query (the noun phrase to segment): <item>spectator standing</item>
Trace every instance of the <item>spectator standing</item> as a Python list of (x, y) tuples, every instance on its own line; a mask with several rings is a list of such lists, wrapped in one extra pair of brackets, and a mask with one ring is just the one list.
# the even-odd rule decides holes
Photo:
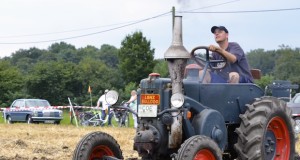
[[(106, 101), (106, 93), (110, 90), (106, 89), (103, 95), (101, 95), (97, 102), (97, 107), (100, 107), (100, 104), (102, 104), (101, 112), (101, 116), (102, 120), (105, 120), (107, 113), (109, 113), (109, 110), (108, 112), (109, 105)], [(108, 124), (110, 127), (111, 123), (111, 120), (112, 116), (109, 114), (108, 120)], [(101, 124), (102, 127), (104, 124)]]
[[(128, 103), (130, 108), (136, 112), (137, 112), (137, 92), (134, 90), (131, 91), (131, 95), (130, 99), (125, 103)], [(133, 114), (132, 114), (134, 122), (134, 128), (137, 128), (138, 125), (137, 120), (137, 116)]]

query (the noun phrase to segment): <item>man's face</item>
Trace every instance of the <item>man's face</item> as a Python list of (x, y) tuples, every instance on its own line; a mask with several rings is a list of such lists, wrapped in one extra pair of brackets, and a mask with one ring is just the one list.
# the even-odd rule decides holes
[(215, 40), (217, 43), (226, 41), (228, 38), (228, 32), (227, 34), (224, 30), (216, 29), (214, 33), (215, 37)]

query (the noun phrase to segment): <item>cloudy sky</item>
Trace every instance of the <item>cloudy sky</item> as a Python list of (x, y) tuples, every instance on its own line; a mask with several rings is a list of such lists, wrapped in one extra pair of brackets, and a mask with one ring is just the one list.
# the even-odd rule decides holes
[[(238, 42), (246, 52), (254, 49), (263, 48), (266, 50), (271, 50), (278, 49), (281, 44), (289, 45), (293, 48), (300, 47), (300, 0), (276, 0), (272, 1), (268, 0), (0, 0), (0, 57), (9, 56), (16, 51), (20, 49), (28, 49), (31, 47), (36, 47), (42, 49), (46, 49), (53, 43), (63, 41), (79, 48), (91, 45), (99, 48), (103, 44), (108, 44), (113, 45), (119, 48), (122, 41), (126, 35), (131, 34), (136, 31), (142, 31), (145, 37), (151, 41), (152, 48), (155, 48), (155, 58), (163, 58), (164, 53), (170, 45), (172, 40), (171, 23), (172, 25), (170, 9), (175, 6), (177, 15), (183, 16), (183, 43), (189, 52), (196, 46), (204, 46), (215, 43), (212, 35), (209, 29), (214, 25), (225, 25), (229, 31), (229, 40)], [(281, 11), (269, 11), (271, 10), (283, 10)]]

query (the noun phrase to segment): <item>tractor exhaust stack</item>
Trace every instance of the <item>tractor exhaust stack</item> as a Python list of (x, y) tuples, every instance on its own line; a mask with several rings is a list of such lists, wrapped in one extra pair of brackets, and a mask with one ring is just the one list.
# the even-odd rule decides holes
[[(190, 55), (183, 45), (182, 34), (182, 16), (175, 16), (174, 20), (173, 37), (172, 43), (171, 45), (166, 52), (165, 51), (164, 57), (168, 62), (168, 67), (171, 79), (172, 85), (172, 94), (178, 93), (182, 93), (184, 71), (187, 61), (190, 57)], [(174, 116), (173, 120), (174, 120), (172, 125), (171, 126), (171, 132), (169, 138), (169, 148), (175, 148), (180, 147), (180, 146), (182, 142), (182, 119), (180, 116), (176, 116), (180, 113), (179, 112), (172, 112), (172, 116)]]

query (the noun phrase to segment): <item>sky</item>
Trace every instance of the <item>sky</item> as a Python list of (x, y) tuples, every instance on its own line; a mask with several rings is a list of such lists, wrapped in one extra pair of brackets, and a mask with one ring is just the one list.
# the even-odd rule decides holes
[[(104, 44), (108, 44), (120, 48), (122, 40), (128, 35), (132, 34), (136, 31), (141, 31), (146, 38), (151, 42), (151, 47), (155, 49), (154, 58), (163, 58), (165, 52), (171, 44), (172, 40), (172, 17), (171, 10), (174, 5), (176, 11), (176, 15), (182, 16), (183, 40), (183, 44), (188, 51), (198, 46), (207, 46), (211, 44), (215, 44), (214, 37), (210, 31), (211, 27), (215, 25), (223, 25), (229, 30), (229, 41), (236, 42), (247, 52), (256, 49), (274, 50), (279, 49), (279, 45), (288, 45), (293, 48), (300, 48), (300, 0), (276, 0), (272, 1), (266, 0), (155, 0), (0, 0), (0, 57), (10, 56), (13, 53), (21, 49), (27, 49), (34, 47), (41, 49), (47, 49), (51, 44), (63, 41), (76, 47), (81, 48), (91, 45), (99, 48)], [(288, 10), (267, 12), (266, 10), (294, 9), (298, 8), (294, 10)], [(258, 12), (241, 12), (239, 11), (260, 11)], [(193, 12), (199, 13), (188, 13), (188, 11)]]

